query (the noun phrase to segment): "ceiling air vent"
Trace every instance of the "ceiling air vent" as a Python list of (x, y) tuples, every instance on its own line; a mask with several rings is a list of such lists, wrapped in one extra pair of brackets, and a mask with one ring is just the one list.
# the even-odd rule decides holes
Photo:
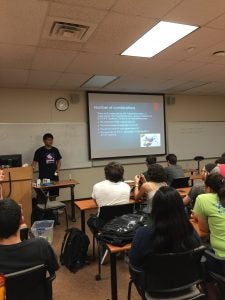
[(53, 19), (53, 17), (48, 17), (46, 21), (46, 24), (44, 28), (43, 36), (48, 39), (57, 40), (61, 40), (73, 42), (86, 42), (87, 40), (96, 28), (97, 24), (90, 23), (85, 21), (85, 25), (82, 21), (77, 20), (73, 20), (64, 18), (57, 20)]
[(90, 26), (85, 25), (68, 23), (62, 22), (54, 22), (52, 25), (50, 32), (50, 35), (53, 36), (61, 38), (70, 39), (78, 41), (81, 41), (87, 33), (90, 27)]

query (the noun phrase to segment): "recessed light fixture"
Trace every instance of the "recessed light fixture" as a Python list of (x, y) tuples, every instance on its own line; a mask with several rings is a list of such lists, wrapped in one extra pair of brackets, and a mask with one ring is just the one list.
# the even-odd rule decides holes
[(94, 75), (81, 86), (81, 87), (90, 88), (102, 88), (109, 84), (110, 83), (118, 78), (118, 76), (99, 75)]
[(176, 42), (189, 34), (200, 27), (188, 25), (169, 22), (161, 21), (157, 24), (121, 54), (122, 55), (134, 56), (143, 57), (147, 57), (149, 58), (154, 56)]
[(225, 55), (225, 51), (217, 51), (213, 53), (213, 56), (222, 57), (224, 57)]

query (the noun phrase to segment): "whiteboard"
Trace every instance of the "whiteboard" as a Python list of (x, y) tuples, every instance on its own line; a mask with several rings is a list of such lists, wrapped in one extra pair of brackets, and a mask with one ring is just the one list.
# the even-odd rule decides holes
[(92, 165), (88, 158), (88, 138), (87, 123), (76, 122), (72, 123), (0, 123), (0, 155), (9, 154), (22, 154), (23, 163), (31, 164), (35, 150), (43, 145), (42, 140), (43, 135), (48, 132), (52, 133), (54, 137), (54, 146), (58, 148), (62, 156), (62, 169), (69, 169), (76, 168), (91, 167)]
[(167, 127), (168, 133), (168, 153), (175, 153), (178, 157), (178, 159), (193, 159), (195, 156), (200, 155), (206, 158), (211, 158), (220, 157), (223, 152), (225, 152), (225, 140), (224, 136), (225, 132), (225, 122), (169, 122)]

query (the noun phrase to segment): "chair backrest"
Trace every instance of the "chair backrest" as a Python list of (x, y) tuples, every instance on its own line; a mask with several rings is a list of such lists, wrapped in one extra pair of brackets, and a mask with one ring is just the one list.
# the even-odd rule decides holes
[(45, 265), (42, 264), (34, 267), (13, 273), (5, 275), (6, 281), (6, 296), (7, 300), (23, 299), (24, 300), (36, 300), (40, 299), (45, 300), (49, 300), (49, 293), (46, 276), (46, 270)]
[(152, 254), (147, 258), (144, 267), (145, 289), (149, 294), (153, 293), (174, 292), (182, 290), (192, 286), (197, 283), (202, 281), (204, 276), (203, 267), (201, 260), (205, 249), (204, 245), (194, 249), (186, 252), (180, 253), (156, 254)]
[(214, 254), (214, 253), (209, 250), (207, 250), (205, 251), (206, 263), (206, 267), (207, 271), (211, 274), (211, 273), (215, 275), (216, 274), (223, 277), (224, 279), (224, 284), (225, 282), (225, 258), (223, 257), (219, 257)]
[(183, 177), (174, 179), (173, 180), (171, 184), (171, 187), (176, 188), (182, 188), (189, 187), (189, 183), (190, 177)]
[(114, 217), (118, 217), (123, 215), (126, 214), (133, 213), (134, 209), (134, 203), (130, 203), (126, 204), (118, 205), (104, 206), (100, 207), (99, 219), (103, 220), (104, 221), (108, 221), (114, 218)]
[(37, 202), (35, 203), (40, 204), (44, 204), (46, 206), (48, 199), (48, 197), (42, 189), (38, 188), (34, 188), (34, 189), (36, 193), (36, 200)]

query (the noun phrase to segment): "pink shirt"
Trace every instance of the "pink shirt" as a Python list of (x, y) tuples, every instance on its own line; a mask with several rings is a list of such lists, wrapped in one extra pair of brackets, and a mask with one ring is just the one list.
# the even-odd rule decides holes
[(220, 164), (222, 165), (219, 165), (220, 174), (224, 177), (225, 177), (225, 164)]

